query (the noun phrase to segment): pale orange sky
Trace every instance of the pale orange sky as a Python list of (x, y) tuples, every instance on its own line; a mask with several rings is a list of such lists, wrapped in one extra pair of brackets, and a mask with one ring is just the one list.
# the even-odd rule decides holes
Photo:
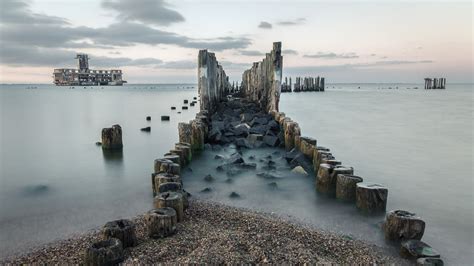
[(132, 83), (150, 83), (195, 82), (197, 75), (195, 67), (198, 50), (208, 48), (215, 53), (232, 80), (239, 80), (242, 71), (261, 59), (271, 49), (273, 41), (283, 41), (284, 75), (324, 75), (329, 82), (421, 82), (426, 76), (445, 77), (452, 82), (472, 82), (473, 71), (472, 2), (414, 1), (331, 1), (182, 1), (164, 2), (160, 0), (142, 0), (132, 2), (128, 0), (71, 0), (67, 1), (43, 0), (20, 2), (12, 0), (1, 1), (0, 32), (1, 41), (0, 60), (0, 83), (52, 83), (51, 75), (53, 68), (76, 67), (74, 52), (90, 53), (90, 68), (119, 67), (123, 69), (125, 79)]

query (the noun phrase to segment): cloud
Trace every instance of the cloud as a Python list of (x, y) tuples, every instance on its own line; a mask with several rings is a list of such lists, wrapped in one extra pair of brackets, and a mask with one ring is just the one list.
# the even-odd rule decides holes
[(241, 55), (246, 56), (261, 56), (265, 55), (264, 53), (259, 51), (253, 50), (240, 50), (237, 52)]
[(179, 60), (177, 61), (172, 61), (164, 62), (156, 67), (156, 68), (171, 69), (196, 69), (197, 67), (197, 63), (196, 61), (186, 60)]
[[(129, 21), (119, 21), (104, 27), (94, 28), (82, 26), (74, 27), (65, 19), (34, 13), (30, 11), (28, 3), (17, 0), (6, 0), (1, 2), (2, 12), (0, 18), (0, 34), (2, 41), (0, 52), (0, 63), (7, 65), (16, 66), (21, 65), (40, 66), (56, 65), (69, 62), (75, 55), (74, 50), (89, 48), (110, 49), (133, 46), (140, 44), (155, 45), (162, 44), (195, 49), (210, 49), (214, 51), (220, 51), (228, 49), (243, 49), (249, 46), (252, 42), (248, 37), (234, 37), (226, 36), (209, 39), (202, 39), (192, 38), (172, 32), (156, 29), (143, 24)], [(117, 64), (135, 65), (139, 63), (130, 59), (120, 61), (116, 59)], [(116, 4), (123, 2), (112, 2)]]
[(273, 28), (272, 27), (272, 24), (268, 22), (264, 21), (261, 21), (259, 25), (258, 24), (258, 28), (269, 29)]
[(347, 53), (337, 54), (333, 52), (317, 52), (319, 53), (315, 54), (304, 55), (304, 57), (309, 58), (331, 59), (348, 59), (359, 58), (359, 56), (357, 54), (353, 53)]
[(296, 50), (288, 49), (284, 49), (286, 50), (282, 50), (282, 54), (285, 55), (298, 55), (298, 52)]
[(101, 5), (107, 9), (112, 9), (118, 13), (117, 18), (120, 20), (132, 21), (152, 24), (156, 25), (165, 26), (175, 23), (184, 21), (186, 19), (181, 14), (174, 10), (170, 9), (168, 4), (163, 0), (132, 0), (134, 1), (126, 0), (104, 0)]
[(277, 22), (278, 25), (287, 26), (291, 26), (304, 24), (306, 22), (306, 18), (296, 18), (298, 19), (282, 21)]

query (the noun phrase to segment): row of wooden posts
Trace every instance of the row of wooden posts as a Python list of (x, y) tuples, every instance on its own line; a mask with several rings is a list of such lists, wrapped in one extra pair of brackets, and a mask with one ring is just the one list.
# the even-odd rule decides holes
[[(283, 112), (273, 111), (270, 113), (280, 125), (283, 131), (286, 151), (298, 150), (312, 161), (315, 174), (315, 185), (318, 192), (345, 202), (355, 202), (355, 205), (358, 209), (367, 214), (385, 212), (388, 198), (388, 189), (380, 184), (364, 182), (362, 177), (354, 175), (354, 171), (353, 167), (343, 166), (341, 162), (335, 158), (328, 148), (317, 146), (317, 140), (309, 137), (301, 136), (301, 130), (297, 122), (288, 117)], [(425, 222), (414, 213), (402, 210), (394, 210), (387, 213), (385, 219), (383, 226), (384, 235), (387, 240), (400, 243), (400, 253), (403, 258), (416, 259), (419, 265), (424, 265), (429, 262), (438, 265), (443, 263), (438, 252), (425, 243), (421, 241), (425, 228)]]
[(425, 84), (424, 89), (445, 89), (446, 83), (446, 78), (425, 78)]
[(292, 84), (292, 78), (285, 77), (285, 81), (281, 83), (281, 92), (287, 92), (316, 91), (324, 91), (325, 89), (325, 77), (321, 77), (317, 76), (319, 77), (306, 77), (302, 78), (300, 77), (296, 77), (296, 80), (294, 84)]

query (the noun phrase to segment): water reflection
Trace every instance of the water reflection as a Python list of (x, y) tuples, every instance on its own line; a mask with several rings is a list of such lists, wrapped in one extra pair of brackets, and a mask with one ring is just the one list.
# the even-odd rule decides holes
[(104, 162), (106, 166), (111, 166), (115, 167), (119, 166), (123, 166), (123, 149), (113, 149), (115, 150), (102, 149), (103, 156)]

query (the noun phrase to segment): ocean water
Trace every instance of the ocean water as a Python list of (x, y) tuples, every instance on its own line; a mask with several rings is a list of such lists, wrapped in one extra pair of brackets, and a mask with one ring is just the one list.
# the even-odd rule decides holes
[[(191, 120), (199, 109), (197, 105), (179, 113), (184, 99), (192, 100), (197, 94), (197, 88), (193, 85), (180, 84), (176, 85), (129, 85), (121, 87), (77, 87), (73, 89), (48, 85), (1, 85), (0, 92), (1, 119), (0, 180), (0, 257), (40, 244), (45, 243), (100, 226), (112, 219), (136, 216), (152, 208), (152, 195), (150, 174), (153, 170), (153, 160), (160, 157), (178, 142), (177, 129), (178, 122)], [(105, 154), (95, 142), (100, 141), (102, 128), (117, 124), (122, 125), (124, 149), (122, 154)], [(160, 115), (171, 115), (171, 122), (160, 121)], [(139, 131), (144, 126), (151, 126), (150, 133)], [(146, 121), (146, 116), (152, 116), (151, 122)], [(176, 106), (178, 110), (171, 111), (170, 106)]]
[[(197, 96), (196, 85), (129, 85), (122, 87), (75, 88), (35, 85), (36, 89), (26, 89), (29, 85), (2, 85), (0, 89), (1, 116), (0, 183), (0, 256), (100, 226), (112, 219), (137, 215), (151, 208), (150, 176), (154, 159), (162, 156), (177, 139), (177, 122), (191, 120), (197, 110), (197, 106), (180, 114), (170, 110), (170, 106), (181, 106), (183, 100)], [(362, 176), (365, 181), (381, 183), (389, 188), (388, 209), (403, 209), (415, 212), (427, 222), (424, 240), (440, 251), (446, 263), (460, 265), (473, 264), (473, 178), (472, 147), (473, 85), (449, 84), (446, 90), (423, 91), (422, 84), (329, 84), (326, 93), (309, 92), (281, 94), (280, 109), (300, 124), (303, 134), (318, 139), (318, 145), (328, 147), (343, 164), (354, 167), (356, 174)], [(394, 253), (396, 249), (385, 243), (380, 228), (383, 216), (363, 216), (350, 204), (343, 204), (315, 193), (313, 176), (308, 177), (291, 175), (288, 168), (280, 169), (279, 180), (270, 180), (256, 176), (252, 170), (233, 177), (233, 182), (227, 183), (227, 177), (215, 171), (219, 161), (213, 159), (215, 154), (230, 154), (232, 149), (218, 151), (210, 151), (197, 158), (184, 173), (185, 188), (195, 196), (232, 205), (290, 216), (320, 228), (379, 245)], [(96, 146), (102, 128), (116, 123), (121, 124), (124, 132), (124, 149), (121, 155), (109, 156)], [(282, 154), (270, 149), (244, 151), (244, 158), (255, 155), (259, 170), (263, 166), (258, 160), (269, 155), (277, 161)], [(204, 182), (203, 177), (210, 172), (216, 177), (215, 183)], [(159, 115), (171, 115), (171, 122), (159, 122)], [(228, 198), (232, 190), (242, 195), (237, 199)], [(152, 126), (151, 133), (140, 132), (140, 127)], [(214, 189), (209, 193), (199, 193), (205, 186)], [(151, 122), (144, 121), (147, 114), (152, 116)], [(275, 181), (278, 186), (268, 185)]]

